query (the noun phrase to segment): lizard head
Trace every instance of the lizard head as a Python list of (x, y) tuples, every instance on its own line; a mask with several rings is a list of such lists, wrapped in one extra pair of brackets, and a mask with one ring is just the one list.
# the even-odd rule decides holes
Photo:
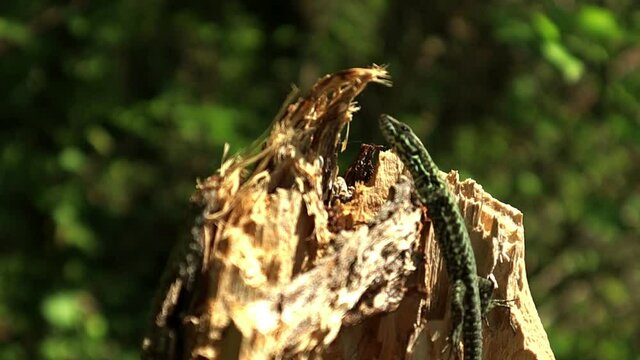
[(439, 177), (439, 169), (431, 158), (428, 152), (420, 140), (411, 129), (410, 127), (388, 115), (384, 114), (379, 117), (379, 123), (381, 131), (386, 140), (410, 172), (416, 184), (421, 190), (417, 193), (423, 203), (429, 203), (433, 200), (443, 196), (442, 191), (446, 192), (446, 187)]
[(382, 114), (379, 119), (379, 126), (384, 137), (387, 142), (403, 160), (411, 157), (411, 155), (418, 153), (423, 147), (422, 143), (409, 126), (386, 114)]

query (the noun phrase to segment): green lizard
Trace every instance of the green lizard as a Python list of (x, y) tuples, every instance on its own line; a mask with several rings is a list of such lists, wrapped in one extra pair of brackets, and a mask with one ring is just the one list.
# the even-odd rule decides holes
[(464, 347), (464, 359), (482, 359), (482, 318), (489, 306), (494, 285), (487, 279), (478, 277), (475, 258), (467, 230), (457, 205), (456, 199), (439, 176), (439, 170), (420, 140), (407, 125), (383, 113), (379, 119), (380, 128), (386, 140), (400, 158), (412, 175), (419, 201), (427, 206), (429, 216), (433, 223), (436, 238), (439, 244), (453, 288), (452, 305), (452, 319), (453, 327), (451, 337), (453, 348), (456, 349), (462, 336)]

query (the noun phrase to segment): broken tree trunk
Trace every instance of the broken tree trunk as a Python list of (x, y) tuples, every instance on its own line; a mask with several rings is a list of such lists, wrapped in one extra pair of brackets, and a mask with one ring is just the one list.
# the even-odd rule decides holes
[[(353, 100), (370, 81), (389, 85), (387, 71), (375, 66), (369, 69), (352, 69), (323, 77), (307, 95), (283, 106), (267, 138), (252, 151), (226, 160), (217, 174), (200, 183), (194, 197), (203, 207), (202, 221), (194, 229), (194, 238), (201, 246), (203, 257), (187, 306), (177, 307), (184, 281), (173, 281), (159, 302), (151, 333), (144, 341), (148, 349), (170, 343), (159, 357), (181, 359), (253, 359), (300, 358), (365, 359), (446, 359), (452, 346), (446, 346), (451, 325), (448, 310), (450, 286), (426, 211), (413, 197), (413, 184), (397, 156), (372, 145), (364, 145), (359, 156), (342, 179), (336, 175), (341, 132), (357, 108)], [(484, 359), (553, 359), (553, 355), (530, 293), (525, 272), (522, 212), (494, 199), (472, 180), (460, 181), (456, 171), (444, 175), (456, 195), (472, 239), (480, 276), (493, 275), (497, 287), (493, 298), (509, 300), (510, 308), (497, 308), (489, 314), (484, 330)], [(170, 327), (171, 341), (157, 340), (159, 327)]]

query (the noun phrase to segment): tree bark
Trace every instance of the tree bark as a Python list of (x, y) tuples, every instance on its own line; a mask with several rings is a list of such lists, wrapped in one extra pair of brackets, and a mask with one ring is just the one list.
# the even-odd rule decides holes
[[(449, 315), (450, 286), (426, 210), (414, 198), (412, 180), (395, 154), (367, 144), (344, 178), (338, 176), (337, 160), (342, 130), (357, 109), (353, 100), (370, 81), (390, 85), (384, 68), (346, 70), (320, 79), (307, 95), (285, 105), (275, 120), (269, 136), (253, 150), (226, 160), (218, 172), (200, 184), (194, 198), (203, 207), (202, 220), (193, 232), (203, 251), (199, 274), (187, 306), (176, 315), (172, 359), (248, 359), (305, 358), (357, 359), (446, 359), (453, 347), (446, 345), (451, 325)], [(480, 276), (491, 275), (497, 287), (493, 298), (509, 301), (509, 308), (499, 307), (489, 313), (484, 330), (484, 359), (554, 359), (527, 284), (524, 256), (524, 234), (521, 211), (495, 200), (472, 180), (460, 181), (455, 170), (445, 175), (457, 198), (473, 243)]]

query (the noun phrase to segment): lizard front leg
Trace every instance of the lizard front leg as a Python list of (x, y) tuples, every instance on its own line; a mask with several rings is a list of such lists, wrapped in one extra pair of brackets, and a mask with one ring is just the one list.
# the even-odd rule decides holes
[(477, 276), (477, 280), (481, 303), (481, 310), (482, 318), (486, 318), (488, 311), (492, 308), (492, 304), (494, 300), (492, 299), (493, 293), (495, 286), (493, 282), (487, 278)]

